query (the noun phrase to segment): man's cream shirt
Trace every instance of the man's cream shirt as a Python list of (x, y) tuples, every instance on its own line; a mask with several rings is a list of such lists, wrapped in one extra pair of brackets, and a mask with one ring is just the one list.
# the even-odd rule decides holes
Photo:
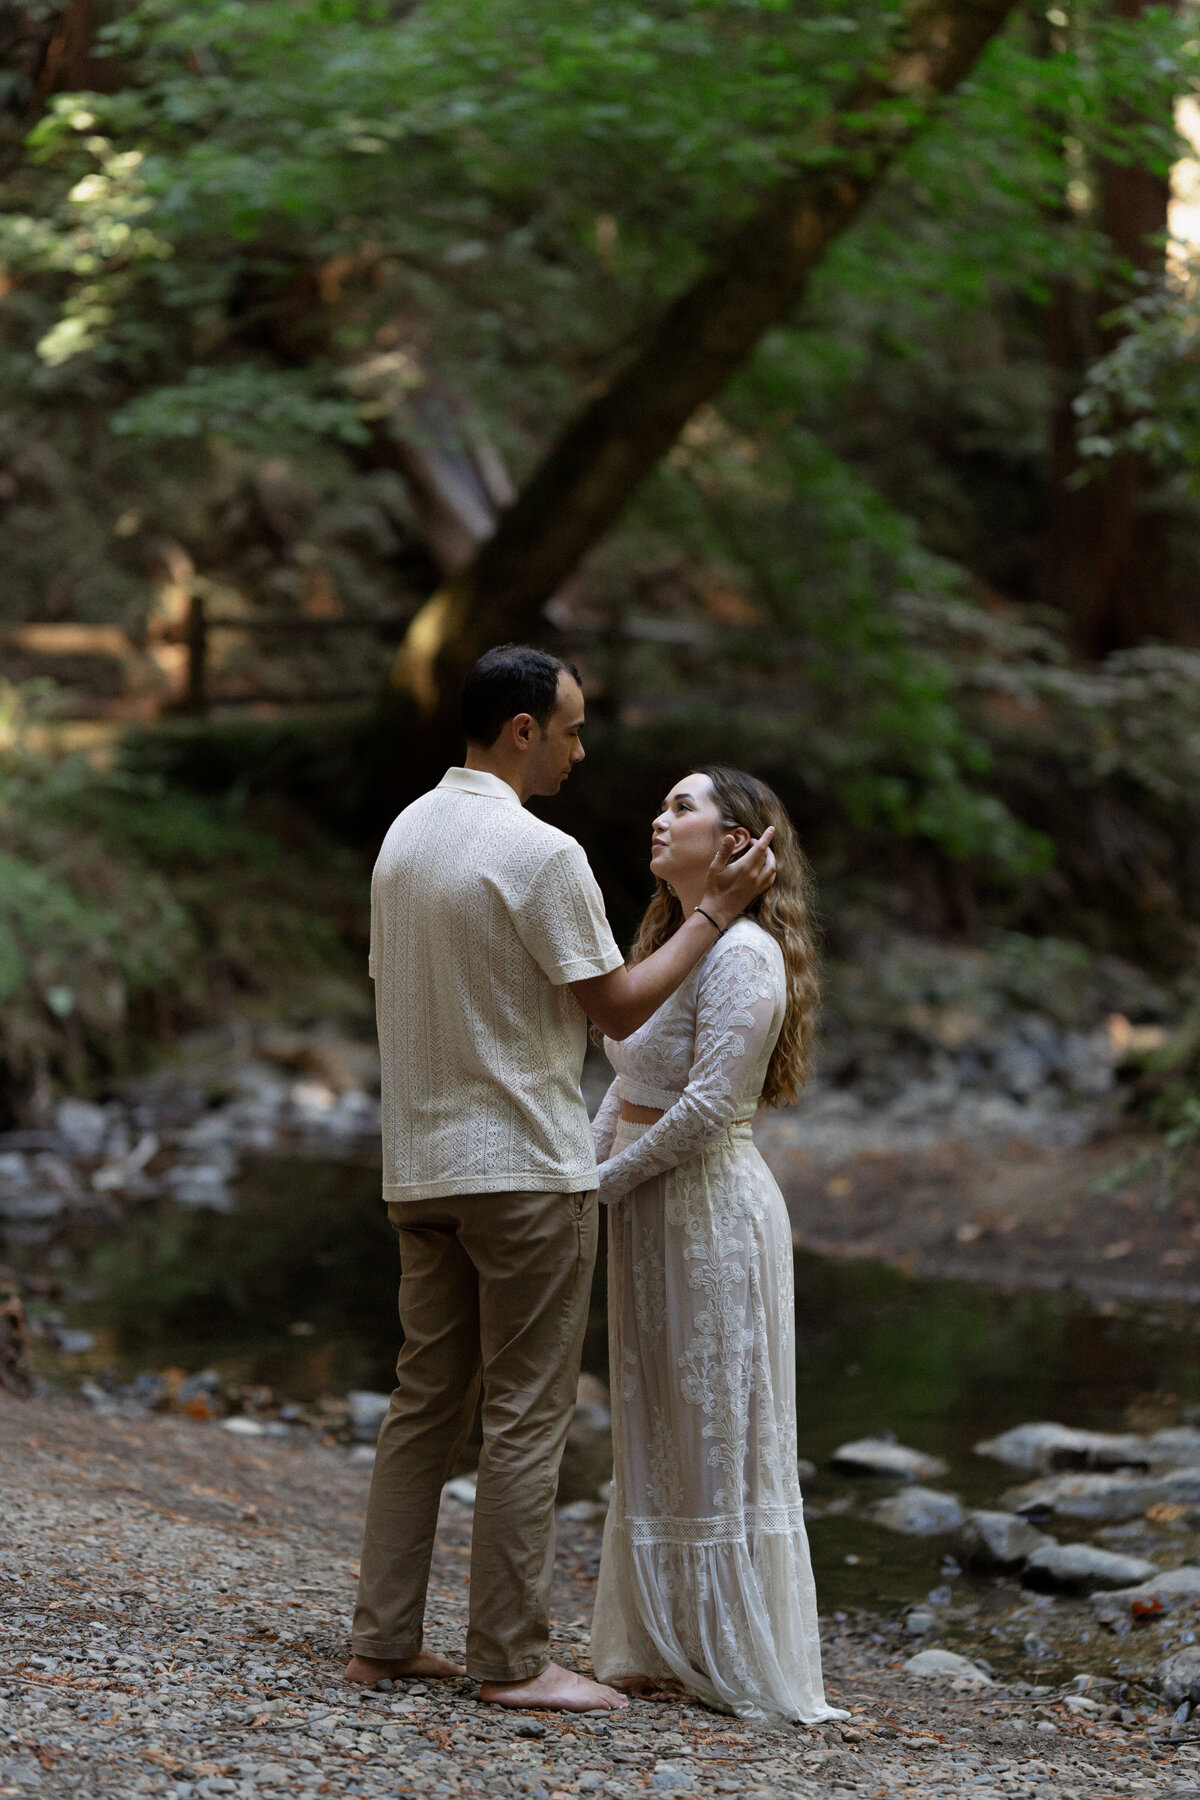
[(596, 1187), (595, 1151), (579, 1086), (586, 1047), (586, 1020), (567, 983), (606, 974), (624, 961), (608, 926), (602, 895), (578, 842), (527, 811), (507, 782), (485, 772), (451, 768), (438, 786), (401, 812), (385, 838), (372, 878), (371, 958), (382, 1065), (384, 1197), (387, 1201), (421, 1200), (447, 1195), (514, 1190), (580, 1192)]

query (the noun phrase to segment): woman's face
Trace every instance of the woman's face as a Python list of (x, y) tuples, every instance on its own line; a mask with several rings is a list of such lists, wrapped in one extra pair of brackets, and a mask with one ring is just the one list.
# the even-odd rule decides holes
[(736, 849), (750, 841), (750, 834), (740, 826), (727, 833), (722, 827), (720, 812), (709, 777), (699, 773), (686, 776), (671, 789), (653, 823), (650, 868), (657, 877), (676, 889), (693, 886), (706, 872), (724, 835), (733, 835)]

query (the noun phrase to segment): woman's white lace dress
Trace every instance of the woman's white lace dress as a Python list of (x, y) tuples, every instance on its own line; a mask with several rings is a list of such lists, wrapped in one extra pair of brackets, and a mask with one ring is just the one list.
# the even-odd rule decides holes
[[(823, 1690), (816, 1604), (797, 1468), (792, 1242), (783, 1196), (752, 1141), (751, 1123), (785, 1010), (782, 951), (759, 925), (739, 919), (653, 1019), (622, 1043), (604, 1043), (617, 1075), (594, 1121), (602, 1200), (609, 1202), (610, 1357), (613, 1387), (614, 1473), (592, 1636), (593, 1662), (602, 1682), (634, 1674), (674, 1679), (709, 1703), (745, 1717), (772, 1715), (808, 1723), (847, 1716), (826, 1704)], [(665, 1111), (653, 1125), (633, 1125), (619, 1119), (620, 1101)]]

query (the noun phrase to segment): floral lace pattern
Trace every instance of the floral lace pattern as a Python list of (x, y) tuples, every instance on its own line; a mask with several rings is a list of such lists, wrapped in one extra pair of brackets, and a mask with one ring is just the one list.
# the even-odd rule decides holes
[[(750, 921), (740, 921), (712, 950), (691, 979), (641, 1031), (608, 1051), (618, 1074), (594, 1122), (602, 1197), (609, 1201), (610, 1350), (614, 1379), (614, 1478), (592, 1639), (593, 1660), (602, 1681), (636, 1673), (677, 1680), (711, 1704), (745, 1717), (778, 1716), (808, 1722), (845, 1716), (824, 1701), (814, 1588), (798, 1477), (791, 1232), (781, 1194), (753, 1144), (750, 1123), (783, 1016), (785, 990), (779, 946)], [(656, 1124), (632, 1125), (619, 1118), (620, 1098), (667, 1107)]]

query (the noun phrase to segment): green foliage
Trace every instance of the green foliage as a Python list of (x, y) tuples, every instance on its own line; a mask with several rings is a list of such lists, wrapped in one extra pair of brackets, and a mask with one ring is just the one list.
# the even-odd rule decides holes
[[(249, 415), (226, 387), (231, 356), (259, 377), (271, 289), (338, 264), (357, 301), (325, 322), (326, 354), (306, 354), (306, 380), (327, 393), (337, 359), (362, 354), (374, 327), (408, 309), (437, 318), (437, 360), (460, 374), (511, 442), (544, 434), (547, 405), (559, 417), (631, 329), (697, 268), (699, 249), (743, 212), (753, 192), (822, 152), (812, 127), (881, 49), (898, 14), (856, 0), (722, 0), (701, 10), (679, 3), (653, 13), (619, 2), (581, 12), (573, 0), (435, 0), (401, 14), (368, 1), (262, 0), (251, 9), (221, 0), (146, 0), (123, 7), (104, 35), (132, 77), (115, 95), (59, 96), (32, 138), (43, 174), (37, 211), (11, 210), (0, 251), (15, 267), (58, 277), (66, 298), (41, 351), (55, 365), (86, 355), (123, 367), (143, 390), (131, 415), (142, 431), (226, 430)], [(1096, 155), (1167, 162), (1175, 144), (1169, 104), (1196, 67), (1190, 25), (1164, 7), (1133, 22), (1097, 21), (1058, 35), (1020, 19), (906, 160), (869, 222), (837, 252), (826, 283), (845, 298), (904, 317), (990, 300), (997, 288), (1044, 295), (1056, 271), (1104, 260), (1097, 230), (1065, 207), (1064, 133)], [(282, 404), (287, 427), (343, 436), (347, 414)]]
[[(913, 591), (950, 598), (960, 592), (960, 575), (920, 546), (910, 522), (902, 518), (793, 418), (803, 392), (797, 392), (788, 341), (781, 336), (731, 390), (726, 414), (712, 411), (695, 421), (605, 559), (608, 584), (619, 594), (631, 568), (674, 572), (701, 620), (712, 591), (716, 609), (709, 610), (708, 639), (683, 658), (646, 650), (620, 672), (619, 686), (670, 691), (673, 681), (682, 712), (697, 678), (724, 696), (724, 706), (752, 710), (758, 751), (777, 763), (782, 755), (791, 783), (825, 796), (858, 828), (924, 839), (954, 860), (973, 860), (1011, 879), (1045, 866), (1051, 845), (1019, 822), (986, 787), (991, 759), (985, 738), (965, 725), (953, 693), (952, 672), (937, 658), (912, 642), (900, 606), (880, 602)], [(710, 622), (731, 589), (747, 623), (715, 633)], [(767, 416), (777, 422), (769, 433), (755, 423)]]
[(368, 434), (355, 401), (315, 392), (311, 375), (239, 364), (226, 369), (192, 368), (183, 384), (154, 388), (134, 398), (114, 415), (111, 428), (117, 433), (153, 439), (196, 438), (211, 432), (264, 454), (276, 453), (306, 438), (331, 438), (349, 443), (364, 443)]
[[(73, 528), (71, 565), (111, 573), (94, 613), (126, 608), (156, 539), (175, 535), (202, 567), (247, 596), (298, 595), (320, 509), (265, 499), (262, 458), (293, 457), (288, 476), (350, 522), (326, 562), (394, 613), (412, 521), (401, 497), (356, 487), (355, 464), (381, 425), (420, 441), (429, 386), (465, 397), (519, 475), (766, 185), (824, 153), (817, 123), (877, 57), (899, 13), (861, 0), (673, 0), (650, 11), (621, 0), (435, 0), (407, 9), (366, 0), (119, 0), (101, 38), (121, 76), (112, 93), (56, 96), (1, 198), (0, 253), (13, 287), (0, 305), (0, 461), (25, 442), (50, 441), (94, 506)], [(718, 413), (699, 420), (588, 580), (612, 615), (655, 626), (661, 572), (687, 589), (680, 615), (708, 636), (667, 653), (643, 636), (619, 661), (618, 698), (663, 695), (678, 714), (753, 721), (754, 743), (793, 772), (796, 786), (862, 831), (913, 838), (1009, 879), (1045, 868), (1049, 841), (1001, 799), (995, 736), (974, 713), (963, 661), (919, 622), (955, 610), (983, 619), (962, 568), (1019, 591), (1045, 471), (1051, 389), (1040, 312), (1056, 283), (1121, 280), (1097, 217), (1096, 170), (1102, 161), (1166, 167), (1177, 150), (1170, 103), (1197, 80), (1194, 20), (1165, 6), (1126, 21), (1075, 5), (1019, 14), (833, 252), (800, 316), (766, 342)], [(1020, 677), (1066, 726), (1066, 754), (1080, 780), (1104, 779), (1106, 682), (1121, 692), (1118, 767), (1154, 805), (1190, 761), (1173, 749), (1184, 700), (1156, 724), (1149, 668), (1071, 691), (1061, 661), (1035, 650)], [(1124, 358), (1097, 368), (1084, 402), (1096, 444), (1136, 430), (1168, 460), (1192, 454), (1191, 346), (1179, 308), (1168, 323), (1140, 300)], [(132, 488), (146, 517), (141, 565), (96, 520)], [(32, 610), (53, 576), (22, 525), (21, 604)], [(108, 794), (105, 831), (165, 808), (167, 800)], [(379, 541), (370, 581), (343, 545), (356, 533)], [(731, 620), (708, 598), (725, 581), (749, 612)], [(159, 869), (149, 844), (124, 836), (132, 855)]]
[(42, 1069), (83, 1081), (91, 1071), (123, 1065), (145, 1049), (148, 1023), (202, 1016), (214, 992), (231, 985), (250, 990), (304, 968), (334, 971), (348, 967), (347, 950), (332, 924), (345, 890), (356, 891), (362, 876), (356, 860), (315, 839), (288, 847), (262, 823), (244, 817), (237, 791), (212, 801), (119, 768), (97, 768), (83, 757), (48, 750), (37, 698), (5, 686), (0, 692), (0, 1102), (6, 1103)]
[(1083, 390), (1074, 403), (1084, 429), (1080, 448), (1097, 468), (1127, 449), (1145, 456), (1167, 471), (1186, 470), (1194, 483), (1200, 470), (1200, 384), (1195, 377), (1200, 356), (1200, 327), (1196, 307), (1200, 277), (1193, 271), (1178, 274), (1113, 313), (1112, 324), (1121, 333), (1114, 347), (1090, 366)]

